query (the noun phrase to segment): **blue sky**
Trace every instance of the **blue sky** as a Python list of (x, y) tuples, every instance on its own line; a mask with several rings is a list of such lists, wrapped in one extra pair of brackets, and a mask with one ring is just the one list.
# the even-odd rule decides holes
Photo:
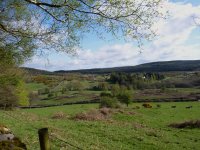
[(169, 0), (172, 2), (177, 2), (186, 3), (190, 3), (195, 6), (195, 5), (199, 5), (200, 3), (200, 1), (198, 0)]
[[(99, 68), (109, 67), (124, 66), (130, 66), (148, 62), (158, 61), (177, 60), (191, 60), (200, 59), (200, 25), (198, 26), (194, 23), (196, 22), (200, 23), (200, 19), (193, 19), (196, 17), (200, 16), (200, 0), (172, 0), (165, 3), (164, 9), (169, 10), (170, 16), (167, 20), (161, 20), (155, 23), (154, 27), (157, 31), (158, 37), (151, 42), (144, 45), (142, 53), (141, 54), (139, 50), (135, 41), (130, 42), (126, 42), (121, 39), (114, 39), (109, 35), (105, 34), (108, 36), (107, 40), (103, 40), (99, 39), (96, 35), (91, 33), (86, 35), (81, 42), (82, 49), (77, 51), (78, 55), (74, 57), (63, 53), (57, 53), (51, 52), (48, 56), (44, 57), (39, 57), (35, 56), (31, 61), (27, 62), (24, 66), (35, 68), (48, 70), (52, 71), (57, 70), (72, 70), (76, 69)], [(111, 41), (108, 39), (112, 39)]]

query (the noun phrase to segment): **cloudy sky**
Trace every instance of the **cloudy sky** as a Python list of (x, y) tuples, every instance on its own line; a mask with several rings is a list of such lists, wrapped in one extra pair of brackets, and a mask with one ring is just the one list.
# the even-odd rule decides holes
[(141, 53), (137, 46), (136, 42), (129, 42), (127, 43), (121, 40), (104, 41), (99, 39), (94, 35), (88, 34), (81, 42), (82, 50), (78, 50), (76, 56), (70, 56), (66, 54), (62, 53), (56, 53), (52, 52), (44, 57), (39, 57), (35, 56), (31, 61), (27, 62), (24, 66), (29, 67), (53, 71), (56, 70), (71, 70), (93, 68), (115, 67), (118, 66), (130, 66), (139, 64), (144, 63), (157, 61), (178, 60), (193, 60), (200, 59), (200, 26), (196, 25), (197, 21), (200, 24), (200, 20), (193, 18), (200, 17), (200, 0), (171, 0), (166, 3), (164, 8), (169, 10), (170, 17), (166, 20), (161, 20), (157, 22), (154, 27), (157, 31), (158, 36), (151, 42), (144, 45)]

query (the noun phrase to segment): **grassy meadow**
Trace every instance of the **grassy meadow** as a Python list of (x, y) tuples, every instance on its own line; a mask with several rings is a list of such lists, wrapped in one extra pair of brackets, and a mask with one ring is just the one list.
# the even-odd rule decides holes
[[(194, 129), (187, 128), (183, 129), (179, 129), (168, 127), (169, 124), (176, 122), (183, 122), (189, 120), (199, 119), (200, 115), (200, 102), (183, 102), (179, 103), (175, 102), (167, 103), (161, 103), (150, 103), (154, 108), (143, 108), (141, 103), (132, 103), (129, 107), (125, 107), (118, 109), (112, 109), (110, 114), (106, 119), (92, 120), (80, 120), (74, 119), (74, 116), (82, 112), (88, 112), (99, 109), (97, 104), (70, 105), (55, 107), (31, 109), (22, 109), (11, 111), (0, 111), (1, 124), (4, 124), (12, 130), (14, 134), (21, 138), (24, 143), (27, 144), (28, 149), (33, 150), (39, 150), (39, 145), (37, 131), (39, 128), (48, 127), (49, 129), (51, 143), (51, 147), (53, 150), (68, 149), (91, 149), (102, 150), (107, 149), (111, 150), (122, 149), (131, 149), (129, 150), (138, 149), (147, 150), (154, 149), (167, 149), (165, 150), (172, 149), (176, 150), (183, 149), (187, 149), (198, 150), (200, 146), (200, 131), (198, 128)], [(55, 119), (51, 118), (58, 112), (63, 112), (64, 117)], [(192, 109), (186, 109), (187, 106), (192, 106)], [(135, 109), (137, 105), (140, 109)], [(171, 108), (171, 106), (176, 106), (176, 108)], [(157, 104), (161, 105), (157, 108)]]

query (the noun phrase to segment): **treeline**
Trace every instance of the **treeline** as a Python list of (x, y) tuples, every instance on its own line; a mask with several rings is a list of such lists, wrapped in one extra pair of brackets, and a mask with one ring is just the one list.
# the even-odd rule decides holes
[(154, 89), (173, 88), (189, 88), (196, 87), (200, 86), (200, 73), (196, 72), (189, 73), (188, 71), (188, 73), (184, 73), (180, 75), (178, 74), (174, 74), (170, 76), (166, 74), (162, 73), (137, 73), (133, 74), (129, 73), (112, 73), (107, 81), (113, 84), (119, 84), (120, 86), (124, 86), (128, 88), (129, 89)]
[(165, 77), (163, 74), (155, 73), (140, 73), (135, 74), (125, 73), (112, 73), (109, 78), (108, 81), (113, 84), (119, 84), (120, 86), (124, 86), (128, 88), (129, 89), (141, 89), (152, 88), (151, 86), (157, 82), (157, 81), (161, 81), (166, 78)]

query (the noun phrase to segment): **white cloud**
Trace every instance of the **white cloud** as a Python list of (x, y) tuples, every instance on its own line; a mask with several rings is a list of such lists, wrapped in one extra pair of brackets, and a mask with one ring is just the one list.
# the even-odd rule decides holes
[(78, 50), (78, 57), (70, 57), (66, 55), (60, 54), (53, 54), (49, 59), (49, 63), (43, 58), (34, 58), (33, 61), (25, 65), (27, 66), (34, 67), (42, 69), (54, 70), (58, 70), (62, 69), (67, 70), (75, 69), (92, 68), (114, 67), (117, 66), (126, 66), (135, 65), (141, 63), (153, 61), (188, 59), (200, 59), (200, 44), (198, 43), (191, 42), (192, 40), (199, 39), (199, 35), (194, 33), (200, 27), (195, 24), (194, 18), (200, 15), (200, 6), (194, 6), (190, 4), (181, 3), (177, 3), (167, 2), (163, 8), (169, 10), (170, 17), (166, 20), (161, 20), (155, 23), (154, 30), (156, 30), (159, 35), (153, 42), (146, 45), (142, 54), (140, 54), (138, 49), (136, 45), (130, 43), (124, 44), (107, 45), (97, 49), (98, 50)]

